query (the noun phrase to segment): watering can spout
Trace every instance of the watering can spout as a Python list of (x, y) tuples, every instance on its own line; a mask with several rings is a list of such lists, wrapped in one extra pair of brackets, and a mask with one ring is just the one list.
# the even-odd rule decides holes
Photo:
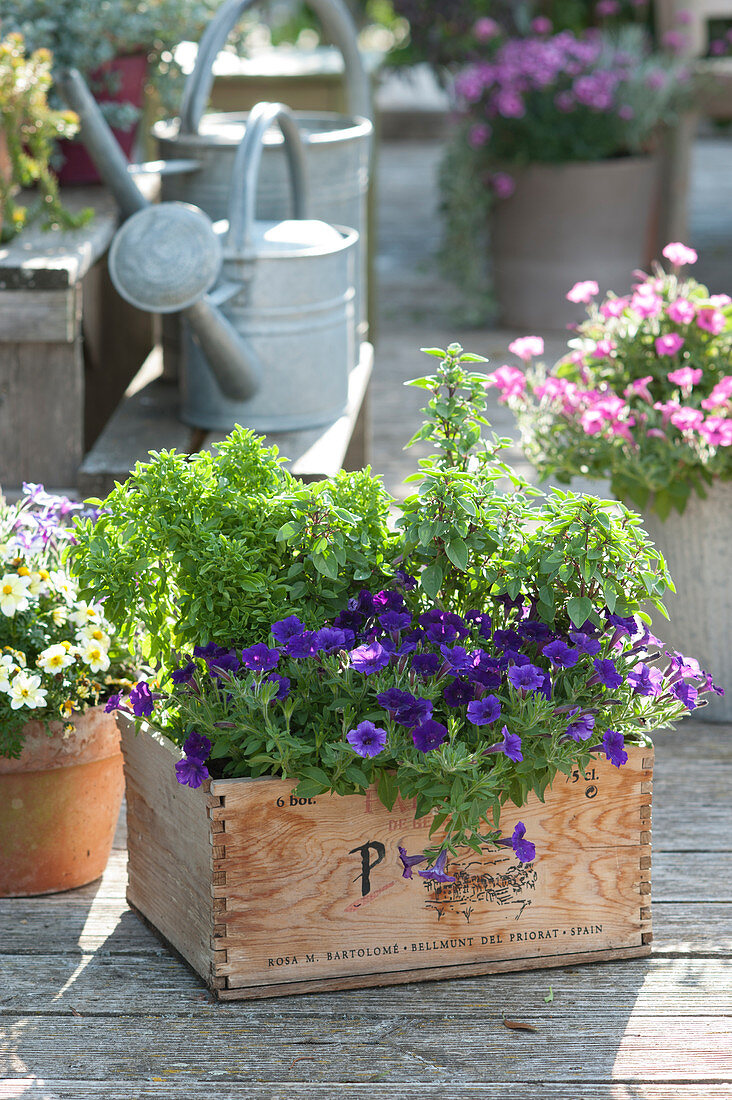
[(255, 394), (263, 377), (261, 363), (247, 340), (240, 336), (207, 293), (218, 279), (222, 263), (222, 249), (210, 219), (197, 208), (181, 203), (150, 204), (136, 185), (118, 143), (80, 73), (74, 69), (61, 71), (56, 83), (61, 94), (80, 119), (81, 136), (105, 184), (110, 188), (125, 220), (112, 245), (109, 256), (110, 277), (122, 297), (144, 311), (158, 313), (180, 312), (186, 319), (224, 394), (234, 400), (247, 400)]

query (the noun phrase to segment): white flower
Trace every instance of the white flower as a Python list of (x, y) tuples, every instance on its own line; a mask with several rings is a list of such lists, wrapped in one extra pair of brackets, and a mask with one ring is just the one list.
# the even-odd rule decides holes
[(83, 662), (87, 664), (92, 672), (104, 671), (109, 668), (110, 660), (106, 651), (101, 644), (95, 641), (89, 641), (79, 649), (79, 654)]
[(30, 583), (28, 587), (29, 594), (35, 596), (44, 595), (48, 590), (48, 583), (47, 585), (48, 574), (44, 572), (31, 572), (30, 577)]
[(73, 654), (69, 652), (63, 644), (55, 644), (42, 651), (37, 660), (37, 665), (47, 673), (54, 674), (71, 665), (75, 662)]
[(17, 710), (24, 706), (33, 709), (46, 706), (46, 690), (41, 688), (41, 676), (31, 675), (26, 672), (19, 672), (13, 679), (10, 690), (11, 708)]
[(0, 580), (0, 612), (8, 617), (13, 617), (19, 611), (25, 611), (28, 607), (27, 590), (30, 584), (30, 577), (21, 576), (7, 572)]
[(3, 654), (0, 658), (0, 691), (7, 693), (10, 691), (11, 683), (10, 678), (15, 672), (19, 671), (19, 667), (10, 654)]
[(54, 625), (58, 627), (65, 625), (68, 619), (68, 612), (66, 608), (58, 605), (51, 613)]
[(82, 628), (91, 623), (95, 624), (100, 622), (102, 617), (100, 608), (96, 605), (89, 605), (84, 600), (77, 602), (75, 610), (71, 613), (70, 618), (78, 628)]
[(82, 646), (86, 643), (96, 642), (106, 653), (111, 645), (111, 639), (104, 629), (99, 625), (90, 624), (78, 632), (78, 637), (79, 641)]
[(67, 602), (71, 603), (76, 599), (77, 593), (76, 587), (69, 577), (61, 570), (51, 572), (50, 579), (55, 591), (65, 598)]

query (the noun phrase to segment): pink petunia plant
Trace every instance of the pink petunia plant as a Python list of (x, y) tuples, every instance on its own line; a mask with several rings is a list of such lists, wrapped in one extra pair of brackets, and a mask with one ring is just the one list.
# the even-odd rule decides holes
[[(725, 294), (710, 296), (706, 288), (682, 270), (697, 261), (696, 251), (676, 241), (662, 251), (673, 270), (668, 274), (657, 264), (648, 276), (639, 274), (631, 295), (623, 297), (587, 295), (587, 319), (579, 325), (566, 353), (550, 371), (537, 360), (532, 337), (514, 341), (511, 347), (528, 365), (519, 378), (497, 371), (488, 380), (518, 417), (526, 451), (542, 477), (555, 477), (563, 483), (580, 474), (610, 479), (614, 493), (627, 504), (653, 508), (664, 519), (673, 508), (682, 512), (692, 491), (702, 495), (715, 478), (732, 478), (732, 299)], [(585, 298), (584, 282), (568, 292), (576, 299)]]

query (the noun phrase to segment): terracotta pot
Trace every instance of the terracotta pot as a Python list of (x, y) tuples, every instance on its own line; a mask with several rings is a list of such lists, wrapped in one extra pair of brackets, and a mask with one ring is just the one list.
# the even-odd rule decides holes
[[(100, 67), (92, 76), (92, 85), (96, 81), (103, 81), (108, 73), (114, 73), (118, 86), (115, 92), (102, 90), (95, 93), (98, 102), (126, 102), (140, 109), (143, 104), (145, 83), (147, 74), (147, 56), (143, 53), (119, 57)], [(61, 139), (57, 146), (65, 161), (56, 173), (61, 186), (96, 184), (101, 182), (100, 176), (83, 143), (79, 139), (73, 140)], [(113, 129), (114, 134), (127, 159), (131, 159), (138, 127), (137, 122), (127, 130)]]
[(23, 751), (19, 759), (0, 758), (0, 897), (25, 896), (63, 891), (86, 884), (102, 874), (109, 857), (124, 789), (122, 762), (116, 720), (99, 706), (74, 719), (74, 731), (65, 735), (62, 723), (53, 723), (51, 736), (40, 721), (30, 721), (26, 727)]
[(667, 647), (696, 658), (726, 693), (724, 697), (707, 696), (708, 704), (700, 714), (707, 721), (732, 722), (732, 597), (729, 584), (729, 555), (732, 542), (732, 481), (715, 480), (703, 499), (693, 492), (683, 513), (672, 512), (664, 522), (653, 512), (645, 512), (643, 526), (665, 558), (676, 588), (676, 594), (669, 592), (664, 599), (671, 621), (654, 614), (654, 631), (665, 642)]
[(654, 256), (659, 180), (658, 160), (653, 156), (640, 156), (593, 162), (552, 165), (537, 164), (511, 173), (517, 185), (512, 197), (497, 202), (491, 224), (491, 247), (495, 291), (499, 304), (501, 324), (522, 329), (561, 329), (584, 318), (584, 307), (566, 301), (566, 293), (577, 281), (596, 280), (602, 293), (612, 290), (620, 294), (630, 289), (634, 269), (647, 267)]

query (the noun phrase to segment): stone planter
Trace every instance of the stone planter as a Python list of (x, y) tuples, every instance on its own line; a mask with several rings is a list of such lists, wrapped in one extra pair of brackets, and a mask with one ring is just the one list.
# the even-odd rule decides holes
[(501, 324), (521, 329), (561, 329), (584, 318), (584, 307), (566, 301), (566, 292), (578, 281), (592, 279), (598, 282), (601, 292), (630, 290), (633, 270), (647, 267), (655, 254), (655, 222), (657, 217), (659, 176), (657, 159), (649, 155), (593, 162), (552, 165), (537, 164), (512, 172), (517, 186), (512, 196), (496, 203), (491, 225), (491, 246), (495, 292), (498, 300)]
[(23, 751), (19, 759), (0, 758), (0, 897), (26, 896), (58, 892), (83, 885), (102, 875), (110, 853), (124, 788), (122, 763), (116, 719), (98, 706), (75, 718), (73, 732), (64, 735), (62, 722), (53, 723), (51, 736), (39, 720), (27, 723)]
[(732, 481), (714, 481), (705, 500), (693, 493), (683, 514), (674, 511), (664, 522), (654, 513), (644, 513), (644, 527), (665, 558), (677, 590), (676, 596), (669, 591), (665, 601), (670, 617), (670, 623), (658, 616), (654, 618), (654, 630), (670, 648), (695, 657), (727, 694), (723, 697), (711, 696), (702, 714), (706, 720), (732, 722), (732, 598), (729, 562), (732, 543)]

